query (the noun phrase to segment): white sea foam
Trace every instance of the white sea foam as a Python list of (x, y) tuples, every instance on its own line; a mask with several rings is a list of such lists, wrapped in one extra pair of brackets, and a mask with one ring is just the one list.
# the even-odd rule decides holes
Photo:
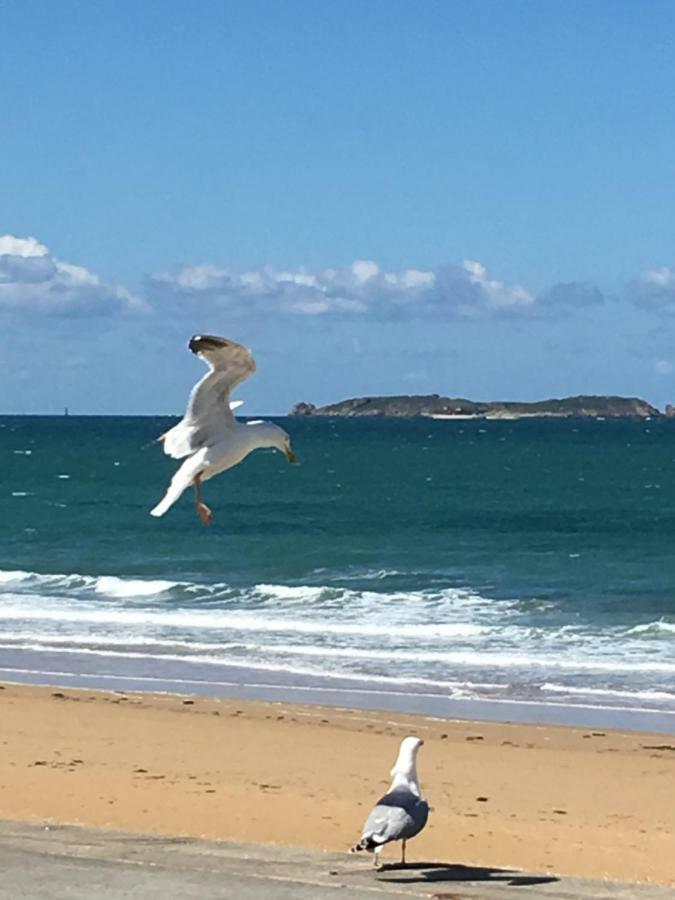
[(657, 620), (647, 623), (640, 624), (628, 630), (627, 634), (648, 634), (652, 633), (657, 634), (675, 634), (675, 623), (667, 622), (663, 620)]
[[(326, 687), (315, 684), (272, 683), (234, 680), (197, 679), (187, 677), (173, 678), (169, 676), (131, 675), (112, 673), (87, 673), (8, 667), (0, 667), (0, 672), (30, 675), (47, 676), (107, 681), (126, 681), (140, 683), (144, 682), (165, 684), (172, 683), (178, 685), (231, 686), (261, 687), (275, 689), (283, 692), (296, 690), (322, 692), (326, 691), (335, 692), (335, 687)], [(367, 679), (354, 675), (334, 675), (299, 669), (284, 669), (283, 671), (292, 675), (323, 677), (327, 680), (338, 679), (342, 681), (367, 682), (388, 685), (388, 690), (380, 690), (375, 687), (369, 687), (340, 689), (341, 692), (356, 694), (387, 694), (403, 696), (409, 696), (409, 690), (396, 690), (397, 686), (407, 688), (412, 682), (383, 677), (379, 679)], [(227, 666), (231, 668), (273, 673), (277, 673), (279, 669), (271, 666), (261, 665), (250, 666), (235, 662)], [(420, 680), (418, 686), (447, 688), (452, 686), (442, 682), (435, 682)], [(414, 696), (435, 698), (446, 693), (416, 691)]]
[[(422, 686), (452, 692), (455, 697), (473, 697), (512, 689), (526, 697), (538, 689), (567, 703), (574, 698), (612, 702), (674, 703), (675, 695), (669, 692), (675, 663), (669, 647), (675, 624), (661, 620), (620, 628), (566, 624), (556, 613), (548, 625), (542, 617), (530, 618), (535, 600), (494, 600), (468, 588), (448, 587), (408, 591), (380, 590), (394, 570), (373, 570), (344, 585), (326, 573), (323, 584), (259, 584), (248, 586), (107, 575), (47, 574), (15, 570), (0, 572), (0, 640), (5, 648), (139, 658), (220, 666), (258, 667), (266, 671)], [(574, 688), (557, 684), (576, 674)], [(356, 579), (362, 577), (364, 590), (357, 590)], [(490, 685), (492, 677), (503, 683)]]
[(0, 588), (14, 593), (0, 593), (0, 600), (17, 599), (23, 599), (38, 608), (41, 604), (53, 602), (52, 592), (59, 594), (65, 592), (76, 596), (83, 590), (92, 588), (96, 582), (95, 578), (73, 574), (69, 575), (41, 574), (21, 571), (11, 572), (6, 571), (0, 573)]
[[(264, 617), (219, 610), (179, 610), (113, 608), (109, 607), (61, 608), (56, 602), (52, 608), (35, 609), (25, 604), (6, 604), (0, 607), (0, 621), (54, 623), (62, 627), (68, 622), (95, 627), (174, 629), (192, 630), (198, 640), (198, 632), (292, 634), (303, 636), (343, 636), (367, 638), (389, 638), (399, 643), (403, 640), (456, 637), (468, 626), (401, 624), (383, 625), (313, 621)], [(374, 651), (386, 659), (404, 658), (406, 652), (410, 653), (410, 661), (435, 662), (471, 669), (487, 668), (528, 671), (533, 670), (562, 670), (582, 672), (650, 672), (675, 673), (675, 662), (647, 657), (640, 659), (628, 659), (607, 653), (589, 657), (588, 649), (583, 655), (552, 655), (548, 652), (523, 654), (505, 650), (498, 652), (478, 645), (469, 650), (377, 648), (363, 650), (359, 648), (319, 648), (317, 655), (329, 655), (330, 650), (367, 656)], [(471, 625), (469, 638), (482, 634)], [(298, 647), (298, 655), (304, 651)]]
[(598, 687), (575, 687), (552, 683), (544, 683), (541, 687), (542, 691), (561, 694), (585, 696), (614, 697), (621, 699), (656, 701), (675, 701), (675, 693), (653, 690), (636, 690), (610, 689)]
[[(135, 626), (149, 626), (167, 628), (230, 630), (237, 631), (291, 633), (310, 635), (343, 635), (392, 638), (420, 638), (476, 636), (489, 629), (476, 625), (452, 623), (427, 625), (419, 624), (390, 624), (346, 623), (278, 618), (251, 615), (237, 611), (214, 610), (156, 609), (100, 608), (82, 603), (76, 608), (72, 606), (64, 608), (57, 603), (37, 609), (26, 604), (6, 604), (0, 607), (0, 620), (44, 621)], [(135, 596), (131, 591), (123, 596)], [(169, 582), (166, 590), (174, 584)]]
[[(403, 686), (420, 686), (439, 689), (452, 694), (459, 689), (464, 697), (470, 682), (458, 682), (432, 679), (413, 676), (394, 676), (325, 670), (324, 668), (304, 665), (280, 665), (271, 661), (265, 661), (225, 657), (217, 659), (210, 656), (191, 655), (187, 656), (167, 654), (161, 657), (162, 661), (216, 667), (222, 667), (305, 676), (335, 680), (352, 681), (364, 683), (387, 684)], [(79, 648), (75, 651), (65, 648), (54, 647), (49, 651), (53, 653), (70, 654), (76, 651), (77, 655), (117, 658), (158, 660), (154, 654), (128, 650), (100, 650), (92, 648)], [(35, 644), (24, 647), (28, 650), (44, 651), (45, 647)]]
[[(175, 678), (170, 676), (130, 675), (115, 673), (78, 673), (63, 671), (10, 667), (0, 667), (0, 672), (12, 675), (23, 676), (23, 680), (3, 679), (12, 683), (32, 683), (35, 678), (49, 678), (51, 684), (60, 685), (55, 679), (66, 679), (68, 685), (72, 679), (78, 682), (87, 681), (93, 686), (102, 682), (117, 683), (130, 683), (132, 691), (137, 685), (152, 684), (154, 693), (169, 693), (167, 685), (176, 685), (176, 691), (171, 693), (185, 694), (185, 686), (222, 687), (242, 687), (262, 689), (272, 693), (276, 691), (282, 696), (296, 693), (335, 694), (335, 688), (331, 686), (254, 681), (199, 679), (183, 677)], [(654, 710), (637, 707), (595, 704), (581, 704), (565, 703), (565, 708), (571, 709), (652, 714), (660, 717), (674, 715), (675, 711)], [(410, 693), (405, 684), (401, 690), (391, 686), (381, 689), (372, 686), (347, 688), (340, 687), (340, 693), (346, 696), (375, 695), (382, 697), (394, 696), (408, 698)], [(545, 709), (557, 705), (547, 702), (512, 699), (499, 699), (476, 697), (472, 699), (479, 703), (488, 702), (492, 704), (498, 702), (507, 706), (535, 707)], [(415, 691), (414, 695), (416, 704), (419, 698), (438, 698), (438, 692)]]
[[(30, 587), (32, 591), (38, 591), (44, 587), (51, 589), (62, 587), (67, 588), (93, 586), (97, 580), (93, 577), (76, 574), (40, 573), (22, 570), (0, 570), (0, 584), (11, 584), (13, 588), (23, 583)], [(41, 598), (40, 593), (35, 593), (35, 601), (39, 602)]]
[[(341, 582), (352, 581), (384, 580), (388, 578), (401, 577), (407, 577), (421, 573), (409, 572), (404, 572), (393, 569), (377, 569), (371, 570), (357, 571), (345, 573), (335, 576)], [(326, 573), (326, 569), (315, 570), (316, 574)]]
[[(204, 665), (216, 672), (219, 667), (224, 669), (275, 674), (282, 672), (287, 675), (321, 679), (327, 682), (350, 682), (360, 687), (337, 688), (347, 694), (374, 694), (408, 696), (412, 687), (416, 698), (441, 698), (505, 704), (513, 706), (545, 707), (557, 704), (553, 701), (532, 700), (481, 695), (475, 688), (499, 690), (504, 686), (497, 684), (478, 685), (471, 682), (444, 681), (411, 677), (372, 676), (346, 672), (330, 672), (306, 666), (280, 666), (265, 662), (204, 658), (197, 656), (189, 658), (168, 656), (163, 660)], [(91, 673), (0, 667), (0, 672), (29, 675), (73, 677), (105, 681), (121, 681), (184, 685), (261, 687), (278, 690), (283, 693), (295, 690), (322, 692), (334, 692), (336, 688), (318, 683), (266, 682), (252, 681), (250, 677), (225, 680), (217, 678), (193, 678), (183, 673), (179, 677), (138, 674), (133, 675), (95, 672)], [(646, 709), (635, 696), (637, 705), (619, 705), (612, 703), (563, 703), (567, 708), (609, 710), (617, 712), (668, 713), (675, 715), (675, 711)], [(87, 650), (84, 655), (154, 660), (154, 655), (139, 653), (101, 653), (95, 650)]]
[[(360, 602), (370, 604), (375, 609), (393, 603), (410, 606), (410, 614), (417, 617), (418, 612), (413, 605), (422, 604), (432, 607), (446, 606), (454, 612), (462, 606), (468, 609), (492, 609), (494, 601), (464, 588), (447, 588), (440, 590), (427, 590), (384, 592), (358, 590), (332, 585), (294, 585), (259, 583), (250, 588), (243, 588), (236, 592), (244, 600), (277, 602), (284, 606), (291, 604), (313, 604), (327, 602), (339, 603), (347, 610), (351, 604)], [(234, 589), (226, 583), (205, 584), (159, 579), (128, 578), (109, 575), (96, 577), (89, 575), (0, 570), (0, 584), (9, 581), (24, 581), (37, 591), (43, 586), (51, 589), (80, 587), (85, 589), (93, 587), (96, 593), (117, 597), (154, 595), (179, 587), (189, 594), (202, 593), (212, 595), (236, 593)], [(516, 604), (508, 601), (500, 603), (500, 611), (506, 613)]]
[(153, 596), (163, 593), (181, 585), (180, 582), (165, 580), (155, 580), (125, 579), (114, 576), (101, 576), (96, 581), (94, 589), (97, 593), (119, 598), (130, 597), (142, 597)]
[(236, 649), (248, 653), (264, 654), (270, 656), (322, 658), (386, 662), (446, 662), (449, 654), (440, 652), (410, 651), (396, 649), (384, 650), (373, 648), (336, 647), (317, 645), (288, 644), (252, 642), (244, 640), (226, 642), (197, 640), (192, 638), (184, 640), (144, 635), (128, 635), (106, 634), (102, 632), (66, 634), (59, 633), (35, 635), (32, 631), (0, 633), (0, 640), (5, 647), (33, 644), (46, 648), (63, 646), (107, 648), (146, 647), (158, 650), (162, 649), (209, 652), (218, 655), (224, 650)]
[(32, 602), (39, 603), (46, 597), (40, 593), (41, 589), (55, 590), (64, 589), (92, 589), (98, 594), (103, 594), (115, 598), (153, 596), (167, 591), (175, 587), (190, 586), (185, 583), (165, 580), (132, 579), (113, 576), (91, 576), (74, 573), (69, 574), (57, 573), (39, 573), (21, 570), (0, 570), (0, 585), (18, 586), (22, 583), (35, 592)]
[(0, 570), (0, 584), (4, 584), (15, 583), (27, 580), (33, 574), (22, 570)]
[[(471, 680), (442, 680), (417, 677), (413, 674), (399, 677), (374, 673), (333, 670), (318, 667), (289, 664), (287, 660), (262, 659), (255, 653), (267, 656), (270, 650), (283, 652), (283, 648), (254, 644), (175, 641), (140, 637), (121, 640), (80, 635), (65, 637), (39, 637), (29, 633), (4, 634), (0, 643), (0, 649), (16, 649), (19, 642), (22, 649), (66, 654), (71, 653), (116, 658), (128, 658), (246, 668), (257, 668), (272, 671), (365, 681), (392, 682), (403, 684), (421, 684), (461, 691), (504, 692), (513, 687), (507, 683), (479, 682)], [(246, 657), (230, 655), (234, 651), (242, 652)], [(174, 652), (157, 654), (160, 649)], [(202, 656), (210, 651), (219, 655)], [(309, 656), (322, 656), (318, 653)]]
[[(273, 602), (278, 602), (285, 606), (292, 604), (308, 606), (318, 604), (339, 605), (340, 609), (347, 611), (358, 604), (367, 605), (371, 615), (379, 610), (386, 610), (391, 604), (396, 604), (405, 609), (408, 616), (416, 619), (420, 616), (419, 604), (434, 608), (445, 605), (454, 614), (465, 608), (474, 612), (492, 607), (493, 602), (476, 593), (465, 589), (449, 588), (442, 590), (424, 590), (381, 592), (346, 588), (333, 585), (286, 585), (261, 583), (256, 585), (251, 589), (254, 598)], [(512, 605), (506, 602), (502, 611), (507, 613)], [(390, 618), (390, 610), (386, 614)]]
[(330, 596), (335, 589), (323, 587), (282, 585), (270, 584), (257, 584), (253, 589), (254, 593), (265, 599), (278, 600), (287, 603), (294, 603), (309, 604), (314, 603), (320, 600), (326, 595)]
[(268, 649), (263, 645), (251, 645), (239, 641), (227, 643), (222, 641), (212, 642), (188, 639), (184, 640), (167, 638), (159, 638), (148, 635), (112, 635), (102, 632), (37, 634), (31, 631), (2, 631), (0, 635), (0, 647), (7, 649), (19, 647), (27, 648), (29, 644), (42, 649), (58, 648), (63, 647), (77, 651), (81, 648), (93, 648), (101, 650), (112, 649), (123, 650), (127, 648), (149, 648), (154, 651), (163, 649), (220, 653), (224, 650), (238, 649), (242, 651)]
[[(263, 648), (268, 652), (279, 654), (360, 660), (368, 660), (389, 661), (394, 665), (398, 662), (436, 662), (440, 663), (449, 662), (454, 654), (446, 652), (438, 652), (422, 650), (406, 650), (398, 648), (384, 649), (369, 647), (339, 647), (319, 645), (287, 644), (270, 643)], [(259, 644), (256, 649), (263, 649)]]

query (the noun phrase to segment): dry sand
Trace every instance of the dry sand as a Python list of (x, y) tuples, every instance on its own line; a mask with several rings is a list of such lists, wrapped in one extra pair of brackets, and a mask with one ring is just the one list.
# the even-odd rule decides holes
[[(358, 838), (366, 813), (388, 785), (388, 774), (402, 737), (414, 732), (426, 740), (418, 758), (422, 787), (433, 808), (426, 831), (408, 845), (408, 859), (523, 868), (562, 874), (675, 884), (675, 740), (663, 735), (557, 727), (449, 721), (404, 715), (269, 703), (8, 685), (0, 690), (0, 815), (7, 819), (56, 821), (127, 830), (347, 850)], [(396, 847), (382, 856), (397, 859)]]

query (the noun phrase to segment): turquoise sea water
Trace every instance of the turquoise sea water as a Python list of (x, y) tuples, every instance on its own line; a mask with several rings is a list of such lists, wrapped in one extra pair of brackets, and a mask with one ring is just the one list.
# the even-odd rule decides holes
[(198, 690), (252, 678), (269, 685), (306, 684), (317, 688), (430, 698), (675, 712), (675, 422), (581, 421), (285, 420), (301, 464), (291, 467), (279, 453), (260, 451), (204, 487), (215, 516), (212, 529), (203, 528), (187, 495), (160, 521), (148, 516), (176, 466), (152, 440), (174, 420), (158, 418), (0, 417), (0, 677), (39, 680), (44, 673), (113, 675)]

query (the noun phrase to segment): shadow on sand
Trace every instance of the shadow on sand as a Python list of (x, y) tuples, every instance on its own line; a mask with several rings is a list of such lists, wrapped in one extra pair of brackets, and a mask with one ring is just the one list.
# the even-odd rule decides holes
[[(502, 883), (511, 886), (530, 886), (558, 882), (558, 878), (553, 876), (520, 874), (516, 871), (498, 868), (434, 862), (417, 862), (402, 864), (385, 864), (378, 871), (378, 880), (387, 883), (421, 883), (456, 882), (479, 882)], [(399, 877), (390, 877), (394, 873)]]

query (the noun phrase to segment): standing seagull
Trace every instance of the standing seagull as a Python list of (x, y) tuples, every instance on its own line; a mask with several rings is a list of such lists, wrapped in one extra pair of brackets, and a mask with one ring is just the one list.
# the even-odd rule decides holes
[(429, 812), (429, 805), (421, 796), (416, 766), (416, 756), (424, 741), (416, 737), (410, 735), (402, 741), (397, 759), (391, 771), (393, 780), (389, 790), (378, 802), (368, 817), (363, 829), (361, 840), (352, 848), (351, 852), (365, 850), (374, 853), (374, 865), (379, 866), (378, 855), (385, 843), (398, 840), (402, 840), (401, 864), (405, 864), (405, 849), (407, 840), (417, 835), (426, 825)]
[(264, 447), (276, 448), (285, 454), (291, 463), (296, 462), (288, 434), (280, 427), (270, 422), (256, 421), (245, 423), (237, 421), (231, 410), (241, 404), (229, 402), (230, 392), (257, 369), (251, 351), (235, 342), (211, 335), (195, 335), (188, 342), (189, 349), (207, 363), (209, 371), (192, 389), (185, 415), (181, 421), (158, 439), (163, 441), (165, 453), (173, 458), (188, 457), (175, 474), (163, 499), (151, 511), (152, 516), (162, 516), (179, 498), (190, 485), (194, 486), (197, 515), (206, 526), (211, 524), (212, 512), (202, 499), (201, 484), (215, 475), (238, 464), (253, 450)]

